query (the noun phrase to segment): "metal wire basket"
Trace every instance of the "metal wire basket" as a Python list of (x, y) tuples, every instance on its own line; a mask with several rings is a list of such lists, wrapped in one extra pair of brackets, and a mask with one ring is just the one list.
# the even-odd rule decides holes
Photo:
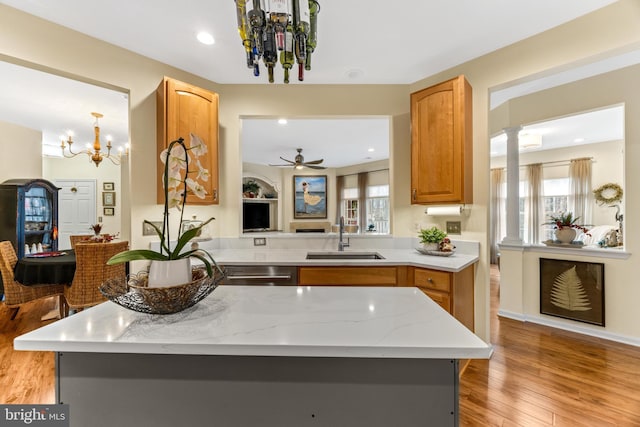
[(224, 271), (214, 270), (214, 277), (208, 277), (205, 268), (193, 268), (192, 273), (192, 281), (188, 283), (165, 287), (148, 287), (148, 272), (144, 271), (130, 276), (127, 280), (121, 278), (109, 279), (100, 286), (100, 292), (109, 300), (123, 307), (139, 312), (153, 314), (170, 314), (179, 312), (193, 306), (211, 293), (225, 276)]

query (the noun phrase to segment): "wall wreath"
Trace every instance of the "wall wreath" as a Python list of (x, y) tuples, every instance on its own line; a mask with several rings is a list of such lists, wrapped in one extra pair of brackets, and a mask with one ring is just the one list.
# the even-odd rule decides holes
[(613, 183), (608, 183), (599, 187), (593, 191), (596, 202), (600, 204), (600, 205), (616, 203), (622, 201), (623, 191), (620, 185)]

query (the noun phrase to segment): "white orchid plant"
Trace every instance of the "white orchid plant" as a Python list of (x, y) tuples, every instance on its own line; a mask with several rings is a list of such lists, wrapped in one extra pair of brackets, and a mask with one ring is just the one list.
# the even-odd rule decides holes
[[(201, 183), (209, 180), (209, 171), (203, 167), (198, 159), (207, 153), (207, 147), (197, 135), (191, 133), (189, 148), (184, 142), (183, 138), (172, 141), (166, 149), (161, 152), (160, 157), (164, 165), (163, 181), (164, 191), (164, 210), (163, 225), (161, 229), (151, 222), (146, 220), (143, 222), (155, 230), (160, 240), (160, 251), (155, 251), (146, 249), (128, 250), (117, 254), (108, 260), (108, 265), (137, 260), (156, 260), (160, 261), (175, 260), (190, 257), (196, 258), (204, 263), (209, 277), (213, 276), (213, 267), (221, 272), (220, 268), (211, 255), (198, 249), (183, 251), (186, 244), (200, 233), (203, 227), (215, 218), (210, 218), (198, 226), (184, 231), (178, 238), (172, 250), (171, 245), (169, 219), (169, 210), (174, 207), (180, 211), (180, 222), (178, 230), (182, 230), (184, 211), (188, 193), (193, 194), (199, 198), (203, 199), (207, 193)], [(195, 170), (189, 170), (193, 159), (195, 159)], [(195, 179), (190, 177), (189, 174), (196, 174)]]

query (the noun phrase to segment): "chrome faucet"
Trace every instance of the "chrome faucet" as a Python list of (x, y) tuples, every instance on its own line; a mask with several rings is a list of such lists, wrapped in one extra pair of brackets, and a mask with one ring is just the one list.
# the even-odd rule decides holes
[(338, 251), (344, 251), (344, 248), (350, 246), (349, 242), (349, 238), (347, 238), (347, 243), (343, 242), (344, 224), (344, 217), (342, 216), (340, 217), (339, 228), (339, 234)]

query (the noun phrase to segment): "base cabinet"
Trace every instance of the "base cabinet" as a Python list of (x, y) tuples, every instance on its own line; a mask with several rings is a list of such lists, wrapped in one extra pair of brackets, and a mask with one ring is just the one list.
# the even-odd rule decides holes
[(469, 330), (474, 331), (474, 267), (470, 266), (459, 272), (449, 272), (424, 268), (412, 267), (408, 267), (408, 275), (407, 286), (416, 286), (468, 328)]

